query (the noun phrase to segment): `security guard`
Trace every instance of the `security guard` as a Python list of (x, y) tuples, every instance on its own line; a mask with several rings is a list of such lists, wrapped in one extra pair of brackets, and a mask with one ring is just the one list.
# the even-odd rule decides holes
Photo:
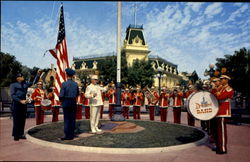
[(10, 91), (12, 99), (12, 103), (11, 108), (13, 119), (13, 129), (12, 136), (14, 136), (14, 140), (17, 141), (20, 139), (26, 139), (26, 137), (24, 135), (25, 122), (26, 118), (27, 107), (27, 103), (26, 96), (28, 87), (32, 86), (32, 84), (34, 84), (38, 81), (39, 77), (39, 75), (36, 76), (33, 82), (25, 82), (25, 80), (22, 73), (18, 73), (16, 76), (16, 78), (17, 82), (11, 84), (10, 87)]
[(75, 73), (75, 71), (69, 68), (68, 68), (65, 70), (67, 75), (67, 81), (63, 82), (62, 85), (60, 92), (59, 98), (62, 104), (62, 106), (64, 114), (64, 130), (65, 136), (60, 139), (62, 140), (71, 140), (74, 138), (74, 134), (76, 117), (76, 98), (79, 94), (79, 90), (78, 86), (76, 82), (72, 80)]

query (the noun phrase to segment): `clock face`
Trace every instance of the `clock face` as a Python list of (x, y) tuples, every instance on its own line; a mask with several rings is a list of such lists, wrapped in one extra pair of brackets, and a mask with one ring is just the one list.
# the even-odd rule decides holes
[(139, 43), (139, 40), (137, 39), (136, 38), (135, 43)]

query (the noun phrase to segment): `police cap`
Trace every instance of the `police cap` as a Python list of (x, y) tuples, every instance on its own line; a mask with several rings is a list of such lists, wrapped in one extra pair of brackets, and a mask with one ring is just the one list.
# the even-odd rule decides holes
[(75, 71), (70, 68), (66, 68), (68, 69), (65, 69), (67, 75), (72, 76), (75, 74)]
[(23, 77), (23, 74), (22, 73), (18, 73), (16, 76), (16, 78), (21, 77)]

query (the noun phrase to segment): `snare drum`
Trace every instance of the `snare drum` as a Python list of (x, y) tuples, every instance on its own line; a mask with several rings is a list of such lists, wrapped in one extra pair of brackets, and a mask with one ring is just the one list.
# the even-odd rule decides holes
[(46, 111), (51, 110), (51, 100), (47, 99), (45, 99), (41, 101), (41, 106), (42, 110)]
[(187, 98), (187, 108), (188, 112), (196, 118), (200, 120), (209, 120), (215, 117), (217, 114), (219, 110), (219, 106), (218, 101), (215, 96), (211, 93), (206, 91), (201, 91), (193, 93)]

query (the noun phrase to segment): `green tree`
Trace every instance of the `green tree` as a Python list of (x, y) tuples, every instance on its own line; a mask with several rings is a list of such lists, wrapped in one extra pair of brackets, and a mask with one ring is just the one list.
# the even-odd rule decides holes
[[(97, 67), (100, 73), (100, 81), (101, 81), (105, 84), (112, 82), (114, 82), (115, 83), (117, 79), (117, 57), (115, 56), (109, 56), (104, 59), (98, 62), (98, 63)], [(123, 85), (127, 84), (128, 82), (128, 70), (127, 63), (126, 59), (124, 55), (122, 55), (121, 58), (121, 81)]]
[(1, 71), (0, 76), (0, 86), (2, 87), (9, 86), (14, 80), (15, 82), (15, 77), (17, 74), (17, 73), (22, 71), (22, 66), (20, 62), (16, 60), (15, 56), (11, 55), (8, 53), (6, 53), (0, 52), (0, 57), (1, 63), (0, 67)]
[(1, 62), (0, 69), (1, 67), (0, 80), (0, 85), (1, 87), (8, 86), (13, 82), (15, 82), (15, 76), (20, 72), (22, 73), (27, 81), (30, 81), (34, 79), (36, 75), (39, 68), (37, 67), (33, 67), (32, 69), (26, 66), (21, 64), (20, 62), (16, 60), (15, 56), (12, 55), (8, 53), (5, 53), (1, 52), (0, 54)]
[(248, 95), (246, 96), (250, 97), (250, 88), (249, 84), (250, 80), (250, 50), (245, 49), (247, 48), (243, 48), (238, 51), (235, 51), (233, 55), (227, 55), (223, 56), (226, 58), (219, 58), (215, 59), (217, 60), (216, 66), (219, 70), (220, 69), (224, 67), (227, 69), (227, 73), (231, 78), (230, 83), (234, 90), (235, 90), (242, 93), (244, 95)]
[(99, 61), (97, 67), (98, 71), (99, 69), (100, 74), (101, 78), (100, 76), (100, 81), (101, 81), (105, 84), (107, 84), (111, 82), (112, 80), (115, 84), (116, 80), (116, 56), (108, 56), (104, 59)]
[(145, 61), (143, 60), (141, 61), (137, 59), (138, 60), (135, 60), (132, 66), (128, 68), (128, 81), (129, 85), (133, 86), (140, 85), (143, 89), (147, 84), (149, 87), (152, 86), (153, 82), (153, 77), (155, 73), (155, 72), (151, 65), (149, 61)]
[[(132, 67), (128, 67), (125, 55), (122, 55), (121, 60), (121, 80), (123, 87), (127, 85), (127, 84), (131, 86), (135, 86), (138, 84), (142, 86), (140, 87), (143, 87), (147, 85), (151, 86), (153, 83), (153, 76), (155, 73), (149, 61), (143, 61), (137, 60), (133, 63)], [(117, 61), (116, 56), (109, 56), (99, 62), (97, 67), (100, 72), (100, 77), (101, 75), (100, 81), (101, 81), (105, 84), (112, 82), (110, 81), (116, 82), (116, 74), (117, 76), (116, 67), (117, 69), (116, 63), (117, 65), (116, 59)]]

